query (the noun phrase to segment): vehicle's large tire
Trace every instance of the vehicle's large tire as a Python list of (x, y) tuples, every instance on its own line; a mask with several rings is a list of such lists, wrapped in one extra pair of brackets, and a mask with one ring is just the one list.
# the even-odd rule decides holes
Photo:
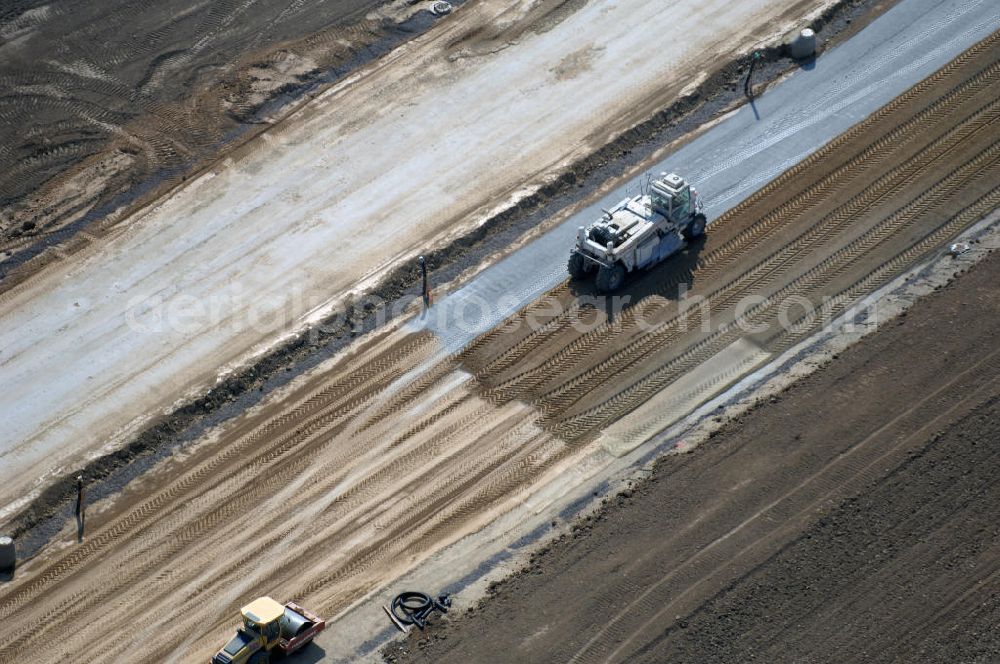
[(259, 651), (249, 658), (248, 664), (270, 664), (271, 658), (270, 653), (263, 651)]
[(598, 292), (603, 293), (608, 293), (618, 289), (623, 284), (625, 277), (625, 270), (623, 266), (618, 263), (610, 267), (601, 267), (598, 271), (596, 279), (596, 287)]
[(584, 278), (589, 270), (588, 269), (587, 261), (579, 253), (573, 252), (568, 261), (568, 270), (571, 280), (578, 280)]
[(683, 234), (686, 240), (690, 241), (695, 239), (704, 235), (707, 222), (705, 215), (698, 213), (692, 220), (684, 230)]

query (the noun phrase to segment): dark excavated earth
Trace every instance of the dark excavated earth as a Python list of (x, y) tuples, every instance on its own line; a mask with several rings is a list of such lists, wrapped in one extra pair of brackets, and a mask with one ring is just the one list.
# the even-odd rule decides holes
[(521, 572), (496, 585), (478, 606), (461, 615), (453, 614), (383, 651), (389, 662), (533, 662), (580, 661), (679, 662), (1000, 662), (1000, 371), (1000, 255), (993, 256), (917, 304), (908, 313), (834, 359), (829, 365), (738, 419), (690, 453), (661, 460), (648, 480), (622, 492), (534, 557)]

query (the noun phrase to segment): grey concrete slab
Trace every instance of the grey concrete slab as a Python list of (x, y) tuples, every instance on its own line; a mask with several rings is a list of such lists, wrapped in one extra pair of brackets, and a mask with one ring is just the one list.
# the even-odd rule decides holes
[[(858, 122), (992, 32), (1000, 27), (1000, 1), (986, 0), (903, 0), (851, 39), (817, 58), (813, 65), (801, 69), (702, 135), (651, 167), (650, 172), (675, 171), (690, 179), (702, 195), (710, 221), (748, 197), (751, 193)], [(626, 196), (629, 188), (634, 196), (636, 182), (621, 186), (533, 242), (488, 269), (460, 289), (441, 298), (414, 326), (435, 331), (450, 351), (458, 351), (479, 334), (493, 326), (566, 278), (566, 260), (577, 228), (588, 223)]]

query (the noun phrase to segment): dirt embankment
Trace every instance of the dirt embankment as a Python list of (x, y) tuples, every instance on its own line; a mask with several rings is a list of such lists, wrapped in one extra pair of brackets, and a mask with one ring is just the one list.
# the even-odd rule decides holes
[(166, 191), (237, 138), (245, 138), (264, 127), (267, 112), (381, 54), (434, 20), (427, 11), (407, 20), (414, 10), (392, 9), (385, 0), (321, 0), (317, 2), (203, 2), (175, 0), (157, 2), (15, 0), (0, 11), (0, 168), (5, 174), (0, 186), (0, 275), (35, 257), (42, 248), (63, 242), (91, 223), (139, 200), (148, 200)]
[[(524, 236), (547, 217), (580, 199), (581, 192), (590, 191), (640, 163), (662, 146), (690, 132), (741, 100), (746, 61), (742, 59), (724, 65), (699, 87), (630, 130), (610, 144), (572, 166), (558, 179), (429, 257), (436, 283), (446, 282)], [(345, 347), (358, 334), (373, 329), (374, 316), (361, 309), (347, 312), (345, 324), (324, 321), (317, 329), (294, 339), (227, 380), (201, 398), (160, 419), (118, 452), (96, 460), (83, 470), (95, 496), (109, 495), (178, 446), (196, 437), (205, 428), (239, 413), (295, 376)], [(49, 488), (7, 527), (24, 543), (29, 555), (63, 525), (61, 514), (72, 501), (72, 479), (80, 470), (74, 470)], [(846, 0), (835, 5), (815, 22), (821, 39), (829, 43), (847, 36), (892, 3), (870, 0)], [(389, 302), (418, 296), (416, 267), (410, 265), (387, 275), (374, 294)], [(765, 62), (757, 68), (757, 83), (762, 86), (797, 65), (775, 49), (765, 51)], [(559, 7), (546, 2), (554, 17), (541, 16), (541, 24), (559, 17)], [(4, 282), (10, 282), (16, 275), (8, 274)]]
[(779, 398), (726, 425), (712, 440), (689, 454), (663, 458), (647, 481), (625, 490), (534, 557), (524, 570), (491, 588), (491, 595), (463, 616), (453, 615), (383, 651), (387, 662), (550, 662), (554, 661), (707, 662), (865, 662), (992, 662), (1000, 659), (1000, 485), (995, 479), (1000, 437), (1000, 382), (997, 322), (1000, 318), (1000, 256), (995, 255), (912, 308), (905, 317), (845, 352), (824, 369), (791, 387)]
[[(595, 435), (645, 419), (662, 394), (677, 398), (679, 375), (700, 373), (712, 358), (745, 341), (727, 328), (740, 289), (764, 296), (835, 294), (843, 305), (879, 286), (1000, 203), (1000, 149), (991, 130), (1000, 120), (993, 77), (1000, 76), (999, 33), (981, 42), (816, 154), (812, 179), (796, 172), (739, 206), (704, 243), (700, 263), (668, 262), (630, 286), (639, 311), (664, 324), (641, 329), (601, 326), (568, 339), (575, 316), (601, 318), (602, 310), (580, 306), (556, 315), (537, 302), (538, 331), (486, 334), (459, 358), (445, 351), (432, 333), (385, 329), (299, 381), (281, 395), (155, 467), (116, 499), (93, 504), (83, 535), (63, 527), (56, 544), (24, 564), (3, 591), (0, 617), (10, 629), (0, 636), (0, 661), (18, 661), (29, 652), (37, 661), (62, 661), (71, 656), (126, 662), (149, 656), (207, 658), (230, 631), (229, 619), (252, 594), (292, 597), (331, 618), (441, 549), (533, 504), (537, 510), (556, 483), (584, 481), (574, 471), (607, 449)], [(738, 447), (706, 445), (719, 454), (704, 468), (701, 451), (658, 470), (666, 489), (629, 529), (605, 532), (620, 552), (601, 551), (591, 587), (572, 581), (534, 632), (515, 621), (486, 647), (539, 661), (598, 660), (620, 649), (623, 659), (650, 644), (648, 617), (693, 615), (718, 589), (764, 562), (810, 524), (815, 512), (841, 502), (893, 470), (926, 440), (922, 433), (942, 413), (956, 420), (978, 408), (981, 386), (996, 386), (996, 281), (985, 278), (960, 291), (975, 299), (977, 325), (947, 327), (938, 340), (929, 326), (916, 326), (917, 351), (893, 336), (873, 352), (899, 368), (859, 359), (829, 387), (804, 387), (807, 414), (788, 415), (787, 426), (742, 424)], [(673, 304), (648, 288), (692, 275), (721, 326), (677, 336), (669, 322)], [(759, 348), (780, 350), (812, 329), (809, 324), (785, 335), (768, 308), (756, 308)], [(928, 315), (927, 321), (959, 319), (960, 299)], [(453, 655), (458, 661), (492, 661), (496, 654), (471, 650)], [(96, 634), (113, 627), (125, 636), (110, 643)], [(596, 624), (566, 627), (561, 621), (582, 617)], [(528, 640), (519, 650), (508, 643), (512, 633)], [(888, 401), (875, 398), (891, 385), (898, 390)], [(152, 618), (131, 632), (138, 611)], [(501, 631), (507, 619), (490, 617)]]

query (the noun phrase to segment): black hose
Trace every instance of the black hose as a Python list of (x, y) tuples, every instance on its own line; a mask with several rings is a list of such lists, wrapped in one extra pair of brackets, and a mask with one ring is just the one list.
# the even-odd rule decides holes
[(448, 594), (440, 595), (436, 600), (425, 593), (414, 591), (404, 591), (395, 597), (390, 604), (390, 610), (394, 618), (403, 625), (413, 624), (423, 630), (431, 613), (436, 610), (446, 614), (451, 604), (451, 600)]

